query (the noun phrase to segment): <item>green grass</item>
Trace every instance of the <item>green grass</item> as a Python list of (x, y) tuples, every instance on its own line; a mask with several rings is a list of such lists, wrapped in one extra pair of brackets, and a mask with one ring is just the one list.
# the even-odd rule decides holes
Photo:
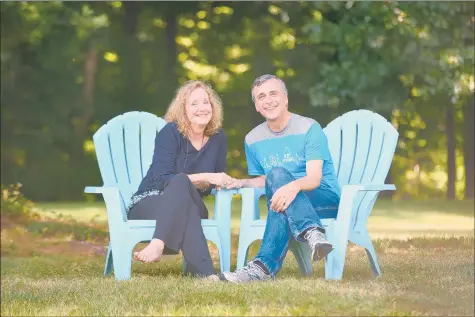
[[(381, 200), (377, 204), (371, 217), (369, 227), (383, 273), (380, 278), (372, 278), (365, 251), (350, 243), (343, 281), (327, 281), (322, 278), (324, 274), (323, 263), (314, 263), (314, 274), (307, 278), (301, 277), (294, 256), (287, 256), (276, 281), (246, 285), (233, 285), (226, 283), (209, 283), (181, 276), (181, 257), (169, 256), (159, 263), (149, 264), (133, 263), (132, 280), (119, 282), (110, 277), (102, 277), (104, 257), (93, 252), (77, 252), (77, 245), (70, 237), (54, 236), (39, 241), (39, 232), (28, 229), (11, 228), (2, 230), (2, 253), (1, 266), (2, 316), (47, 315), (256, 315), (302, 316), (317, 315), (361, 315), (368, 316), (451, 315), (474, 316), (474, 220), (473, 201), (463, 202), (433, 201), (429, 202), (407, 201), (393, 202)], [(95, 214), (99, 223), (106, 221), (104, 206), (99, 203), (73, 203), (69, 204), (40, 204), (41, 215), (50, 215), (54, 211), (88, 223)], [(233, 202), (233, 228), (239, 228), (240, 201)], [(236, 259), (237, 236), (233, 235), (233, 264)], [(257, 253), (259, 242), (254, 242), (251, 248), (251, 257)], [(214, 261), (219, 257), (212, 246), (211, 251)]]
[[(472, 220), (474, 216), (474, 201), (455, 201), (451, 202), (443, 200), (421, 201), (394, 201), (379, 199), (376, 204), (368, 223), (369, 230), (374, 238), (403, 238), (407, 236), (448, 235), (469, 235), (473, 236), (474, 224)], [(41, 214), (45, 216), (52, 216), (56, 214), (62, 214), (66, 216), (71, 216), (75, 219), (83, 221), (107, 222), (107, 217), (104, 202), (81, 203), (46, 203), (38, 204)], [(232, 201), (232, 224), (233, 232), (237, 234), (239, 230), (241, 207), (241, 198), (237, 195)], [(260, 204), (261, 217), (265, 219), (267, 212), (265, 201), (261, 199)], [(212, 217), (214, 207), (212, 199), (207, 199), (205, 202)]]

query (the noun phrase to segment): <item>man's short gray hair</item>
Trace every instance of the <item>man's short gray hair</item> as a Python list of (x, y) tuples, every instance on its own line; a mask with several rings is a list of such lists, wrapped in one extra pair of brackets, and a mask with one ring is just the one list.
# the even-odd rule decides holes
[(251, 93), (252, 101), (255, 102), (255, 98), (253, 94), (253, 91), (254, 87), (259, 86), (265, 82), (272, 79), (275, 79), (279, 81), (286, 96), (287, 95), (288, 95), (287, 89), (285, 84), (283, 80), (274, 75), (268, 74), (264, 74), (255, 79), (252, 85), (251, 89)]

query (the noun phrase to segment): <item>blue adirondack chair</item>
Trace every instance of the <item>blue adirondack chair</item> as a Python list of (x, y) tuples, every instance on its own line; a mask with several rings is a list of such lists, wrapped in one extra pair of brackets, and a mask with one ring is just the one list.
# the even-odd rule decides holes
[[(380, 115), (367, 110), (356, 110), (347, 113), (335, 119), (324, 129), (328, 142), (342, 194), (336, 219), (321, 219), (327, 233), (327, 238), (333, 244), (334, 249), (327, 257), (325, 261), (325, 278), (338, 280), (342, 279), (348, 241), (365, 248), (374, 274), (378, 277), (381, 273), (374, 248), (367, 229), (367, 221), (380, 191), (396, 189), (394, 185), (383, 184), (387, 175), (392, 161), (398, 137), (398, 133), (394, 127)], [(260, 196), (265, 195), (264, 189), (243, 188), (238, 191), (242, 196), (242, 208), (240, 234), (238, 248), (237, 268), (241, 268), (246, 264), (249, 245), (255, 240), (262, 239), (266, 223), (264, 219), (260, 219), (258, 204)], [(309, 249), (306, 244), (292, 239), (289, 245), (289, 250), (293, 252), (304, 276), (312, 274), (312, 266)]]
[[(155, 220), (128, 220), (125, 211), (131, 197), (136, 190), (151, 164), (154, 151), (154, 142), (157, 133), (166, 123), (163, 119), (147, 112), (128, 112), (114, 118), (104, 125), (94, 134), (93, 139), (100, 171), (104, 185), (100, 187), (85, 187), (85, 193), (102, 194), (106, 205), (110, 238), (110, 242), (105, 263), (104, 275), (109, 275), (113, 268), (115, 279), (120, 280), (130, 279), (131, 273), (132, 250), (137, 243), (151, 240), (155, 227)], [(231, 231), (230, 227), (231, 203), (232, 196), (237, 191), (229, 190), (222, 190), (218, 192), (212, 191), (216, 198), (213, 219), (202, 219), (202, 225), (205, 237), (216, 245), (219, 251), (221, 271), (229, 271), (230, 263)], [(186, 269), (185, 261), (182, 269)]]

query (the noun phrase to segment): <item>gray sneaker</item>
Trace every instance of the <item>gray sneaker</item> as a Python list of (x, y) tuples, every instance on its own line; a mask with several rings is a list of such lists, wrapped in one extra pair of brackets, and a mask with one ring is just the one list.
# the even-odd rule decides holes
[(250, 261), (247, 265), (241, 269), (239, 269), (234, 272), (224, 272), (223, 275), (226, 280), (233, 283), (245, 283), (255, 281), (263, 281), (268, 280), (272, 278), (270, 274), (266, 274), (263, 269), (252, 261)]
[(321, 232), (316, 228), (312, 228), (305, 233), (304, 238), (306, 240), (309, 247), (311, 251), (311, 257), (314, 261), (318, 261), (323, 258), (327, 256), (333, 249), (331, 243), (326, 240), (325, 234)]

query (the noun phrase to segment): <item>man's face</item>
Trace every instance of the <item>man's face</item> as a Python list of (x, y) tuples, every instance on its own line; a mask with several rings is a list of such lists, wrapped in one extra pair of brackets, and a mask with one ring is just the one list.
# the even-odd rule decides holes
[(265, 118), (272, 121), (277, 119), (281, 117), (287, 110), (288, 106), (288, 100), (287, 96), (283, 90), (281, 83), (276, 79), (271, 79), (266, 81), (259, 86), (254, 87), (253, 92), (254, 100), (257, 113), (258, 112)]

